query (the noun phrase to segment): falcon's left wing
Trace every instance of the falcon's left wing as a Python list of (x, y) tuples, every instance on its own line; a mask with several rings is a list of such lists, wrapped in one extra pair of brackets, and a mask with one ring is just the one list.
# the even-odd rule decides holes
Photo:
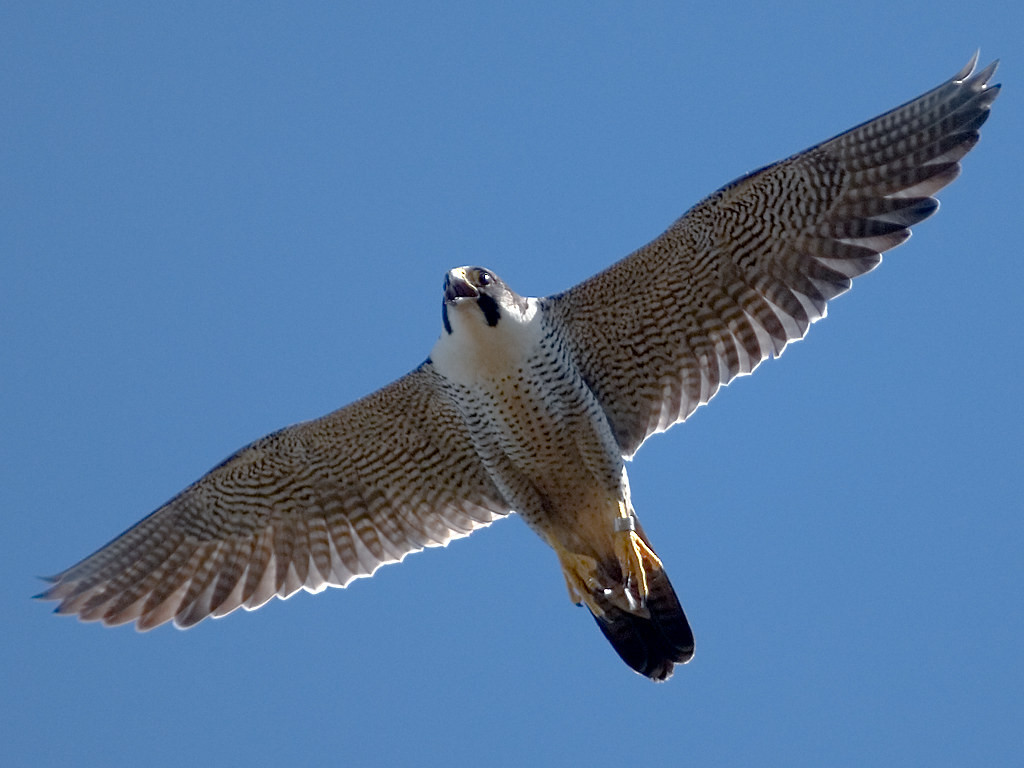
[(997, 64), (974, 73), (977, 56), (954, 78), (913, 101), (815, 147), (735, 181), (694, 207), (658, 238), (615, 265), (543, 304), (569, 331), (564, 335), (578, 366), (606, 412), (624, 456), (631, 456), (648, 436), (683, 420), (736, 376), (751, 372), (764, 358), (778, 356), (789, 342), (804, 337), (810, 324), (825, 316), (827, 301), (849, 289), (852, 278), (872, 270), (881, 260), (881, 253), (909, 238), (909, 227), (932, 215), (939, 203), (931, 196), (958, 176), (960, 159), (974, 146), (1000, 86), (988, 84)]
[(510, 512), (481, 465), (454, 407), (441, 390), (442, 381), (429, 362), (394, 383), (325, 417), (277, 431), (247, 446), (93, 555), (52, 578), (53, 585), (39, 597), (61, 601), (56, 611), (113, 624), (135, 621), (141, 631), (173, 619), (179, 627), (191, 626), (209, 615), (220, 617), (240, 607), (255, 609), (275, 595), (284, 598), (301, 589), (316, 593), (327, 586), (342, 586), (414, 551), (447, 543)]

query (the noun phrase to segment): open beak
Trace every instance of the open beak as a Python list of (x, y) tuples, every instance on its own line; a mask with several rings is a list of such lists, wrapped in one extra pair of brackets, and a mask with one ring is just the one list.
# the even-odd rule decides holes
[(451, 270), (447, 274), (444, 287), (444, 297), (446, 302), (450, 303), (454, 303), (460, 299), (474, 299), (479, 297), (479, 291), (468, 281), (464, 269), (460, 268)]

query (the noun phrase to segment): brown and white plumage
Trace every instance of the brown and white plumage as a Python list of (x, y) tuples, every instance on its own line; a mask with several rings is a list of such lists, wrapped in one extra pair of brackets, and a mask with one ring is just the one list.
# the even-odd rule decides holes
[(170, 620), (185, 628), (208, 616), (222, 616), (239, 607), (256, 609), (275, 595), (285, 598), (302, 588), (315, 593), (328, 586), (342, 586), (412, 552), (463, 536), (509, 512), (479, 463), (466, 433), (448, 428), (459, 416), (438, 389), (439, 377), (426, 365), (388, 386), (325, 417), (279, 430), (242, 449), (98, 552), (55, 577), (44, 598), (61, 600), (58, 611), (113, 625), (133, 621), (143, 630)]
[(882, 252), (906, 240), (910, 228), (938, 208), (932, 195), (957, 176), (961, 158), (974, 146), (1000, 86), (988, 85), (996, 64), (974, 73), (976, 58), (951, 80), (900, 108), (781, 162), (747, 175), (700, 202), (651, 244), (564, 293), (542, 299), (522, 298), (486, 269), (453, 269), (446, 280), (442, 337), (426, 362), (406, 377), (327, 416), (273, 433), (243, 449), (101, 550), (53, 578), (44, 598), (60, 601), (57, 611), (111, 624), (134, 622), (143, 630), (171, 620), (182, 628), (241, 607), (255, 609), (274, 596), (341, 585), (424, 547), (442, 545), (515, 510), (557, 553), (574, 601), (585, 603), (612, 644), (630, 666), (653, 679), (665, 679), (693, 654), (693, 637), (678, 599), (632, 508), (624, 463), (648, 436), (685, 419), (728, 382), (782, 351), (826, 313), (827, 302), (880, 262)]
[(624, 453), (631, 456), (647, 437), (683, 420), (736, 376), (749, 373), (764, 359), (780, 355), (787, 344), (804, 336), (810, 324), (825, 316), (827, 301), (850, 289), (851, 280), (881, 263), (881, 253), (907, 240), (912, 226), (934, 213), (939, 203), (932, 196), (959, 175), (961, 158), (974, 147), (1000, 87), (988, 85), (998, 62), (975, 73), (976, 56), (950, 80), (910, 102), (805, 151), (735, 180), (693, 207), (658, 238), (602, 272), (552, 299), (551, 310), (572, 327), (575, 358), (609, 415)]

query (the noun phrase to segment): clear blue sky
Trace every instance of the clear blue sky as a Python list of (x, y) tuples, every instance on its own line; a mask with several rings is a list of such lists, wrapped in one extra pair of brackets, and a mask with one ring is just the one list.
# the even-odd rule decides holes
[[(755, 4), (612, 3), (466, 4), (270, 4), (4, 3), (0, 28), (0, 410), (0, 570), (0, 738), (4, 765), (313, 765), (997, 765), (1019, 759), (1024, 730), (1022, 445), (1021, 234), (1024, 18), (1018, 2), (855, 2)], [(51, 615), (35, 577), (67, 567), (143, 516), (242, 444), (282, 425), (323, 414), (394, 379), (423, 360), (439, 332), (441, 278), (451, 265), (483, 263), (524, 294), (543, 295), (572, 285), (652, 238), (684, 210), (723, 183), (889, 109), (950, 77), (979, 46), (984, 61), (1001, 56), (1004, 92), (962, 177), (943, 193), (942, 211), (835, 305), (807, 339), (727, 390), (686, 424), (646, 444), (630, 468), (635, 504), (677, 587), (698, 638), (696, 659), (659, 687), (622, 665), (584, 610), (571, 606), (554, 556), (517, 518), (380, 571), (372, 580), (207, 622), (190, 631), (109, 629)]]

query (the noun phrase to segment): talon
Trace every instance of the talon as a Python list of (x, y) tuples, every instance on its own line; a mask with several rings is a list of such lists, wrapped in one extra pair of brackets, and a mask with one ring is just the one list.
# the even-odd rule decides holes
[(570, 600), (577, 605), (584, 604), (596, 616), (603, 616), (604, 612), (592, 598), (591, 593), (599, 588), (597, 577), (597, 561), (593, 558), (583, 555), (572, 553), (556, 548), (563, 574), (569, 592)]
[(551, 543), (558, 556), (571, 602), (579, 605), (584, 605), (597, 617), (605, 616), (606, 612), (597, 601), (643, 616), (647, 610), (645, 604), (649, 591), (647, 569), (659, 570), (663, 568), (661, 560), (638, 534), (635, 516), (624, 509), (624, 513), (613, 520), (613, 536), (614, 555), (619, 567), (622, 581), (617, 584), (606, 583), (608, 577), (600, 571), (598, 561), (594, 557), (565, 550), (556, 543)]
[[(635, 530), (635, 523), (629, 527), (620, 527), (619, 522), (623, 517), (616, 521), (616, 531), (626, 534), (616, 538), (616, 555), (623, 573), (632, 581), (637, 584), (639, 597), (642, 601), (646, 600), (648, 594), (647, 573), (647, 566), (662, 570), (663, 566), (660, 559), (643, 540)], [(634, 517), (630, 514), (628, 520), (633, 521)]]

